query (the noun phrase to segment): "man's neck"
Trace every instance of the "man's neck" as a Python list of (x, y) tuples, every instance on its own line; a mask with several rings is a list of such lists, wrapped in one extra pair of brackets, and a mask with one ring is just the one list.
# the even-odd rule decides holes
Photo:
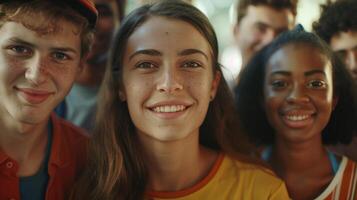
[(11, 124), (4, 124), (4, 121), (0, 120), (0, 150), (17, 162), (19, 166), (18, 175), (23, 176), (31, 175), (38, 170), (41, 164), (45, 154), (45, 148), (47, 143), (48, 135), (47, 121), (43, 123), (34, 125), (20, 122), (14, 122)]

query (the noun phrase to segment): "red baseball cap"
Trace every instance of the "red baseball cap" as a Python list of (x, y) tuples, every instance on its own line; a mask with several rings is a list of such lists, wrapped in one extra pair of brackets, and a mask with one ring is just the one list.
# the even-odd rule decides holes
[[(92, 0), (49, 0), (56, 2), (56, 1), (61, 2), (62, 2), (68, 5), (83, 16), (87, 19), (91, 28), (95, 28), (96, 23), (98, 16), (98, 12)], [(0, 0), (0, 4), (3, 3), (11, 2), (16, 1), (21, 1), (28, 2), (31, 0)]]
[(91, 27), (93, 28), (95, 27), (98, 16), (98, 12), (92, 0), (59, 0), (57, 1), (61, 1), (67, 4), (86, 18), (87, 18)]

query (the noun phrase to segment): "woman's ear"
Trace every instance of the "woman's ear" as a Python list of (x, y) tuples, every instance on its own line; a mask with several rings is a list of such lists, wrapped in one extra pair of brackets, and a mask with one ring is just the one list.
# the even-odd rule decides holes
[(211, 101), (215, 98), (219, 85), (221, 78), (222, 75), (221, 74), (217, 69), (216, 71), (213, 78), (211, 90), (210, 97), (210, 101)]

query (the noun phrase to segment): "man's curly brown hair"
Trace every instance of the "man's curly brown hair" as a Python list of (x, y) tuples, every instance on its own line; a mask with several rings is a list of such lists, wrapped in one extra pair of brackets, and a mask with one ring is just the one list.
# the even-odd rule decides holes
[(330, 43), (331, 38), (336, 34), (341, 32), (352, 31), (357, 31), (357, 0), (338, 0), (332, 4), (330, 1), (326, 4), (321, 6), (322, 10), (321, 16), (320, 16), (319, 20), (313, 23), (313, 29), (315, 33), (328, 43)]

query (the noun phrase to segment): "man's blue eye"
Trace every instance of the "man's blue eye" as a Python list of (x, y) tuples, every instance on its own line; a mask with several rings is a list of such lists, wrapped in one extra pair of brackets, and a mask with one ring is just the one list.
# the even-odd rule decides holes
[(30, 48), (23, 46), (13, 46), (10, 48), (14, 53), (18, 54), (25, 55), (30, 55), (32, 52)]
[(55, 52), (53, 55), (54, 58), (58, 60), (66, 60), (70, 57), (68, 56), (64, 53), (59, 52)]

